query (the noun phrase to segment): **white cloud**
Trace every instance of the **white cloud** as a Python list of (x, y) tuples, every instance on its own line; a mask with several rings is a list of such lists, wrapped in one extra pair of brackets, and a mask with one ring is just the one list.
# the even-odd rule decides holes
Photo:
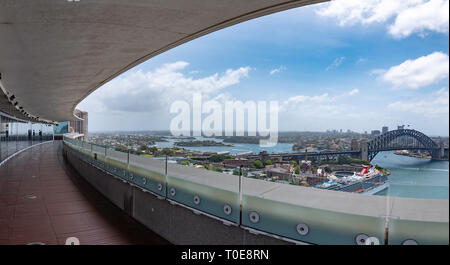
[(393, 25), (389, 26), (389, 33), (396, 38), (405, 38), (413, 33), (417, 33), (422, 36), (428, 31), (433, 31), (441, 33), (447, 33), (449, 30), (449, 1), (433, 0), (416, 6), (409, 8), (398, 14), (398, 15)]
[(359, 58), (356, 62), (355, 64), (358, 64), (356, 65), (361, 64), (367, 61), (367, 59), (365, 58)]
[(282, 102), (280, 109), (288, 112), (290, 111), (297, 112), (300, 110), (305, 111), (305, 110), (309, 113), (313, 112), (316, 114), (320, 113), (326, 116), (330, 116), (330, 110), (335, 112), (343, 106), (336, 106), (341, 103), (338, 101), (344, 100), (351, 96), (355, 95), (359, 93), (359, 89), (356, 88), (354, 89), (331, 97), (328, 93), (324, 93), (320, 95), (315, 95), (311, 96), (305, 95), (301, 95), (293, 96)]
[(340, 58), (336, 58), (331, 65), (330, 65), (324, 70), (327, 71), (328, 71), (334, 68), (336, 68), (340, 66), (343, 62), (345, 59), (345, 57), (338, 57)]
[(343, 125), (352, 126), (355, 119), (359, 120), (361, 112), (360, 106), (358, 106), (360, 101), (353, 96), (360, 92), (357, 88), (337, 94), (333, 95), (325, 93), (314, 95), (299, 95), (293, 96), (280, 103), (279, 113), (279, 117), (284, 117), (279, 119), (279, 128), (286, 130), (325, 130), (331, 128), (336, 128)]
[(280, 67), (273, 69), (270, 71), (270, 75), (271, 75), (282, 72), (282, 71), (286, 70), (286, 67), (284, 66), (280, 66)]
[(331, 96), (327, 93), (322, 94), (313, 96), (301, 95), (294, 96), (289, 98), (285, 101), (284, 101), (282, 106), (284, 106), (286, 110), (287, 109), (293, 106), (296, 107), (301, 103), (304, 104), (327, 104), (335, 102), (340, 100), (345, 99), (349, 96), (351, 96), (355, 95), (359, 93), (359, 89), (355, 88), (347, 92), (344, 92), (340, 94), (333, 96)]
[(449, 56), (441, 52), (434, 52), (434, 53), (412, 60), (408, 60), (396, 66), (393, 66), (384, 73), (382, 74), (381, 79), (384, 81), (389, 82), (398, 87), (406, 87), (414, 89), (433, 84), (449, 76)]
[(423, 115), (429, 117), (433, 117), (441, 115), (449, 115), (449, 92), (447, 88), (443, 88), (430, 94), (419, 100), (403, 101), (397, 101), (388, 105), (388, 109), (394, 111), (412, 113)]
[(369, 75), (373, 76), (374, 75), (378, 75), (376, 76), (381, 75), (385, 73), (386, 73), (386, 69), (373, 69), (375, 70), (371, 70), (369, 73)]
[(448, 33), (449, 29), (449, 0), (432, 0), (428, 1), (422, 0), (404, 0), (400, 1), (396, 0), (336, 0), (315, 11), (318, 15), (326, 17), (332, 17), (338, 20), (340, 26), (359, 24), (365, 25), (375, 23), (384, 23), (393, 20), (392, 24), (388, 25), (388, 31), (394, 38), (403, 38), (417, 32), (421, 37), (428, 31), (433, 31), (443, 33)]
[(351, 90), (349, 93), (350, 96), (355, 95), (359, 93), (359, 89), (355, 88), (356, 89)]
[(89, 111), (100, 112), (111, 111), (134, 112), (147, 112), (160, 111), (169, 107), (171, 103), (177, 100), (191, 100), (193, 93), (201, 93), (204, 99), (214, 96), (225, 88), (239, 83), (243, 77), (247, 77), (251, 67), (243, 67), (236, 69), (229, 69), (223, 74), (216, 73), (206, 77), (196, 79), (192, 77), (184, 75), (181, 71), (187, 67), (190, 63), (179, 61), (174, 63), (166, 64), (152, 71), (146, 72), (139, 70), (121, 76), (109, 82), (97, 90), (82, 102), (79, 107)]

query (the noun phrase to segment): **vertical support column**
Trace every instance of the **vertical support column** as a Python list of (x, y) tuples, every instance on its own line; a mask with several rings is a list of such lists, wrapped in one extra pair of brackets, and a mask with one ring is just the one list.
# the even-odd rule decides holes
[(33, 139), (34, 141), (33, 136), (33, 125), (32, 127), (33, 123), (31, 122), (29, 123), (30, 127), (29, 125), (30, 129), (29, 128), (30, 131), (31, 145), (33, 145)]
[(2, 151), (3, 143), (3, 116), (0, 115), (0, 162), (3, 161), (3, 149)]
[(8, 157), (9, 155), (9, 145), (10, 137), (9, 133), (10, 125), (9, 119), (7, 123), (6, 122), (5, 130), (5, 134), (6, 150), (6, 156), (4, 157)]
[(15, 131), (16, 147), (16, 153), (19, 149), (19, 129), (18, 131), (19, 123), (17, 122), (15, 122)]

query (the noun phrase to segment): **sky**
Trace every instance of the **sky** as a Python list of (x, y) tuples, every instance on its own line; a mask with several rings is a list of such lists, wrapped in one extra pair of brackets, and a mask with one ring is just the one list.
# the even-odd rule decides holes
[(292, 9), (244, 22), (193, 40), (148, 60), (119, 76), (98, 89), (76, 107), (89, 112), (89, 128), (90, 132), (121, 130), (168, 130), (170, 122), (176, 114), (170, 112), (170, 105), (177, 100), (192, 101), (193, 93), (201, 93), (204, 100), (213, 99), (223, 103), (227, 100), (279, 101), (278, 125), (279, 131), (322, 131), (336, 129), (364, 132), (388, 126), (392, 129), (404, 124), (432, 136), (449, 136), (449, 0), (406, 0), (402, 1), (380, 0), (337, 0), (330, 2)]

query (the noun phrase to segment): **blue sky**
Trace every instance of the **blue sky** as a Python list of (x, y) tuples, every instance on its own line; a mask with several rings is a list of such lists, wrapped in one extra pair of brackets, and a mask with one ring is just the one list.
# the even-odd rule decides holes
[[(449, 129), (448, 72), (449, 37), (448, 32), (448, 1), (423, 1), (417, 0), (408, 5), (384, 10), (374, 2), (363, 7), (360, 16), (349, 18), (351, 10), (361, 8), (359, 3), (341, 4), (340, 1), (298, 8), (251, 20), (204, 36), (159, 55), (130, 70), (98, 90), (81, 102), (78, 108), (89, 111), (89, 126), (91, 131), (110, 130), (149, 130), (168, 129), (170, 120), (174, 115), (169, 113), (168, 103), (181, 97), (186, 98), (194, 91), (203, 91), (206, 98), (226, 98), (236, 100), (277, 100), (282, 107), (279, 116), (279, 130), (312, 131), (323, 131), (329, 129), (349, 129), (360, 132), (380, 129), (384, 124), (392, 128), (400, 124), (407, 124), (428, 134), (448, 136)], [(135, 93), (128, 102), (122, 102), (120, 109), (112, 103), (121, 100), (124, 86)], [(178, 79), (172, 86), (159, 86), (157, 80), (166, 80)], [(406, 15), (418, 16), (417, 21), (430, 21), (426, 24), (402, 19)], [(341, 13), (332, 13), (337, 9), (333, 5), (344, 5)], [(439, 5), (447, 6), (447, 11), (442, 11)], [(190, 88), (183, 90), (182, 86), (187, 83)]]

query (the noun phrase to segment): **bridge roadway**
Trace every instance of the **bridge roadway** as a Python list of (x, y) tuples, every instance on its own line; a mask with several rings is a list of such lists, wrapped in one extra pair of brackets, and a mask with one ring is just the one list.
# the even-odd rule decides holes
[(80, 240), (80, 244), (169, 244), (166, 240), (146, 228), (120, 210), (96, 191), (65, 162), (61, 153), (61, 141), (55, 141), (35, 146), (13, 157), (0, 167), (0, 245), (7, 244), (28, 244), (33, 243), (56, 244), (65, 244), (67, 237), (76, 237)]

